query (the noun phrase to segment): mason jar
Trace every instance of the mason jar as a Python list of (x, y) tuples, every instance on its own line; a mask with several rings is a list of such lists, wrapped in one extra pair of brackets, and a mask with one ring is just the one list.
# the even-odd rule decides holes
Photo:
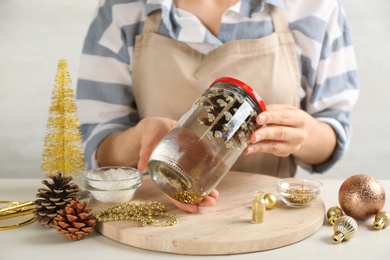
[(148, 164), (148, 170), (152, 179), (164, 193), (177, 200), (189, 204), (196, 204), (209, 194), (220, 182), (247, 146), (253, 132), (260, 127), (255, 121), (258, 114), (266, 110), (264, 102), (256, 92), (248, 85), (234, 78), (225, 77), (215, 80), (207, 90), (195, 101), (191, 107), (161, 141), (156, 147), (150, 157)]

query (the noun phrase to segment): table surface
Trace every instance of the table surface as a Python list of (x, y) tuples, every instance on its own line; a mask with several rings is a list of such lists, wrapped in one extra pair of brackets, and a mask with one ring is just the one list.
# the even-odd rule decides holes
[[(133, 200), (134, 204), (149, 201), (159, 201), (165, 205), (167, 212), (176, 215), (179, 224), (169, 227), (155, 225), (144, 227), (135, 221), (110, 221), (97, 224), (96, 229), (109, 238), (122, 243), (141, 248), (155, 251), (191, 255), (223, 255), (264, 251), (293, 244), (310, 236), (323, 226), (324, 220), (324, 202), (320, 199), (316, 199), (307, 207), (296, 208), (288, 207), (280, 198), (276, 190), (276, 183), (278, 178), (264, 175), (241, 172), (229, 172), (218, 186), (220, 196), (215, 206), (203, 208), (199, 214), (191, 214), (184, 212), (173, 206), (169, 200), (156, 185), (149, 176), (143, 176), (143, 183)], [(275, 208), (264, 213), (264, 223), (258, 224), (251, 223), (252, 215), (252, 204), (254, 193), (259, 190), (274, 194), (278, 200)], [(91, 200), (89, 204), (95, 214), (107, 208), (107, 204), (101, 203)]]
[[(0, 232), (0, 260), (17, 259), (41, 259), (48, 257), (59, 260), (72, 258), (77, 259), (78, 255), (83, 258), (90, 256), (94, 259), (102, 259), (106, 260), (115, 257), (115, 259), (219, 259), (224, 259), (228, 256), (197, 256), (166, 253), (151, 251), (137, 248), (116, 242), (96, 232), (79, 241), (70, 241), (61, 236), (54, 228), (48, 229), (36, 222), (26, 226)], [(333, 227), (328, 224), (325, 217), (324, 225), (313, 235), (295, 244), (272, 250), (243, 254), (229, 255), (229, 259), (279, 259), (283, 258), (298, 259), (387, 259), (390, 254), (390, 228), (376, 230), (372, 227), (373, 219), (358, 223), (358, 233), (353, 239), (336, 244), (332, 241)], [(0, 200), (26, 201), (35, 199), (37, 189), (43, 187), (40, 179), (0, 179)], [(321, 180), (324, 186), (321, 196), (327, 209), (338, 204), (338, 191), (344, 180)], [(386, 192), (390, 190), (390, 180), (378, 180), (383, 186)], [(383, 210), (390, 210), (390, 204), (387, 200)], [(1, 220), (0, 225), (8, 224), (9, 220)]]

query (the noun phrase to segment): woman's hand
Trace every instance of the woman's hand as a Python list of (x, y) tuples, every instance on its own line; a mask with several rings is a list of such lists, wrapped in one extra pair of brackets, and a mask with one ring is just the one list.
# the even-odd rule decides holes
[(155, 148), (158, 144), (163, 138), (172, 128), (175, 125), (176, 121), (170, 119), (164, 118), (146, 118), (141, 120), (137, 126), (139, 128), (136, 130), (140, 131), (139, 138), (140, 143), (139, 154), (139, 159), (137, 167), (140, 172), (147, 170), (149, 157)]
[(146, 118), (140, 121), (137, 125), (122, 132), (113, 133), (106, 137), (99, 146), (97, 152), (97, 159), (100, 166), (118, 166), (116, 165), (137, 167), (140, 172), (147, 170), (147, 163), (152, 152), (157, 145), (161, 140), (172, 128), (175, 125), (176, 121), (165, 118), (156, 118)]
[(306, 112), (291, 105), (283, 105), (271, 105), (267, 106), (267, 111), (261, 112), (257, 118), (257, 123), (263, 126), (254, 132), (250, 140), (251, 144), (245, 149), (244, 154), (259, 153), (270, 153), (280, 157), (285, 157), (292, 154), (306, 163), (314, 165), (319, 164), (327, 160), (332, 154), (336, 145), (336, 136), (332, 128), (326, 123), (318, 121)]
[(214, 206), (219, 196), (219, 192), (215, 189), (214, 189), (200, 202), (196, 204), (187, 204), (174, 199), (166, 195), (173, 204), (180, 209), (184, 211), (192, 213), (196, 213), (198, 212), (200, 207), (207, 207)]
[[(149, 118), (143, 120), (139, 123), (141, 132), (140, 139), (140, 144), (138, 168), (139, 171), (143, 171), (147, 170), (147, 164), (150, 156), (154, 149), (161, 140), (168, 132), (174, 125), (177, 122), (172, 120), (167, 119), (155, 118)], [(202, 201), (197, 204), (187, 204), (176, 200), (168, 196), (167, 196), (174, 205), (180, 209), (187, 212), (194, 213), (198, 212), (200, 207), (214, 206), (219, 195), (218, 191), (214, 189), (210, 194), (205, 197)]]

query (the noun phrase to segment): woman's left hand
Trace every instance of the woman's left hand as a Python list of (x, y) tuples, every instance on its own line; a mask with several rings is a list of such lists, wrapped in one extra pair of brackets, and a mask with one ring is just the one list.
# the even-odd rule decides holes
[(244, 154), (259, 153), (269, 153), (281, 157), (285, 157), (293, 155), (304, 162), (313, 165), (320, 164), (326, 161), (333, 153), (336, 146), (337, 137), (332, 127), (327, 123), (319, 121), (304, 111), (291, 105), (281, 104), (267, 105), (267, 110), (259, 114), (256, 120), (261, 127), (253, 133), (250, 139), (251, 144), (244, 150)]
[(308, 114), (305, 112), (291, 105), (268, 105), (266, 111), (260, 113), (256, 120), (259, 125), (263, 126), (253, 133), (250, 140), (251, 143), (244, 152), (245, 154), (262, 152), (266, 153), (270, 153), (280, 157), (286, 157), (300, 149), (307, 136), (307, 125), (306, 125)]

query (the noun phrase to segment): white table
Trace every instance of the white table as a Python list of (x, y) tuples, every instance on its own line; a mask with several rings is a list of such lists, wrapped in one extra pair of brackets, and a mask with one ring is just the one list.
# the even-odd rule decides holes
[[(220, 259), (237, 259), (241, 260), (250, 259), (328, 259), (390, 259), (390, 227), (377, 231), (372, 227), (373, 219), (358, 223), (359, 229), (355, 238), (335, 245), (332, 240), (333, 228), (325, 220), (324, 226), (316, 233), (304, 240), (292, 245), (272, 250), (253, 253), (224, 256), (200, 256), (180, 255), (150, 251), (137, 248), (115, 242), (96, 232), (79, 241), (70, 241), (61, 236), (54, 228), (50, 229), (44, 227), (36, 222), (23, 227), (4, 231), (0, 231), (0, 260), (19, 259), (56, 259), (60, 260), (79, 259), (102, 259), (106, 260), (113, 259)], [(6, 200), (21, 201), (34, 200), (37, 189), (43, 187), (40, 179), (0, 179), (0, 200)], [(322, 180), (324, 187), (321, 197), (327, 209), (338, 204), (338, 192), (343, 180)], [(390, 192), (390, 180), (379, 180), (387, 192)], [(390, 211), (390, 202), (387, 200), (384, 210)], [(4, 225), (3, 220), (0, 225)]]

